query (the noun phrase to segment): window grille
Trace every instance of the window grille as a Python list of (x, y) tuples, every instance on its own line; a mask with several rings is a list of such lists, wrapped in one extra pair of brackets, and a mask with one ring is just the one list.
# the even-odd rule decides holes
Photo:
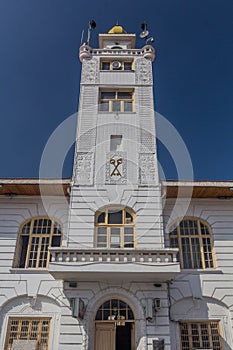
[(61, 242), (62, 231), (61, 226), (58, 222), (53, 219), (41, 217), (42, 218), (34, 218), (25, 223), (20, 229), (19, 236), (16, 249), (16, 253), (14, 267), (25, 268), (47, 268), (49, 263), (50, 258), (49, 247), (55, 247), (60, 246)]
[(213, 248), (212, 235), (209, 226), (200, 219), (192, 218), (185, 218), (184, 220), (176, 222), (171, 228), (169, 235), (170, 239), (170, 246), (174, 248), (179, 248), (179, 252), (178, 257), (180, 261), (182, 268), (187, 269), (201, 269), (214, 268), (214, 255)]
[(179, 325), (180, 330), (181, 350), (205, 349), (220, 350), (222, 349), (222, 345), (220, 332), (219, 321), (182, 321)]
[(127, 90), (114, 90), (109, 91), (100, 91), (100, 101), (99, 110), (103, 112), (133, 112), (133, 91)]
[(16, 349), (15, 344), (24, 343), (26, 348), (27, 343), (32, 344), (34, 340), (36, 346), (35, 350), (48, 350), (49, 337), (50, 325), (50, 318), (10, 318), (8, 324), (5, 346), (4, 350), (12, 350)]

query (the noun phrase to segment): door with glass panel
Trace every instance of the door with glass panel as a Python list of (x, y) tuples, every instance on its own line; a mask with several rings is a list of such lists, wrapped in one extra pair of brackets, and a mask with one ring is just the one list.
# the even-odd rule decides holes
[(95, 322), (95, 350), (135, 350), (135, 337), (134, 316), (132, 311), (129, 305), (119, 299), (110, 299), (102, 304), (98, 310), (96, 315)]

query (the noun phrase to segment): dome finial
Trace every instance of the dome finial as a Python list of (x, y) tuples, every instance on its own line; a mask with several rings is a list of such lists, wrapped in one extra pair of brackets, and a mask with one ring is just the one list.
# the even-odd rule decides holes
[(127, 34), (127, 33), (123, 28), (123, 27), (118, 24), (118, 20), (117, 19), (117, 24), (108, 31), (108, 34)]

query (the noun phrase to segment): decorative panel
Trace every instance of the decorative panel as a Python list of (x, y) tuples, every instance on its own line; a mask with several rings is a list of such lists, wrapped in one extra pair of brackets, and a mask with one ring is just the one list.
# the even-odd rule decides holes
[(90, 59), (87, 59), (83, 60), (82, 67), (82, 72), (81, 83), (84, 84), (98, 84), (99, 80), (99, 79), (98, 60), (94, 58)]
[(127, 181), (127, 167), (126, 152), (110, 152), (107, 154), (106, 175), (106, 183), (109, 184), (125, 184)]
[(75, 183), (79, 185), (92, 185), (93, 183), (94, 162), (94, 154), (92, 153), (82, 152), (78, 152), (76, 157), (75, 168)]
[(140, 154), (140, 164), (139, 175), (140, 177), (139, 182), (143, 185), (145, 185), (154, 184), (156, 180), (156, 171), (155, 154), (143, 153), (145, 154)]
[(146, 85), (151, 84), (153, 83), (152, 74), (152, 68), (151, 63), (150, 61), (145, 59), (146, 58), (140, 58), (135, 61), (135, 75), (136, 73), (135, 80), (136, 84), (144, 84)]

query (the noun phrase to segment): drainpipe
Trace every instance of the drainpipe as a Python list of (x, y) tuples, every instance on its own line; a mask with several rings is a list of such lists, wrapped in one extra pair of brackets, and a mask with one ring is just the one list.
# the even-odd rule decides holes
[(170, 288), (172, 287), (170, 287), (173, 282), (173, 280), (169, 281), (166, 282), (167, 286), (168, 303), (168, 309), (169, 317), (169, 321), (173, 322), (177, 322), (177, 321), (171, 318), (171, 297)]

